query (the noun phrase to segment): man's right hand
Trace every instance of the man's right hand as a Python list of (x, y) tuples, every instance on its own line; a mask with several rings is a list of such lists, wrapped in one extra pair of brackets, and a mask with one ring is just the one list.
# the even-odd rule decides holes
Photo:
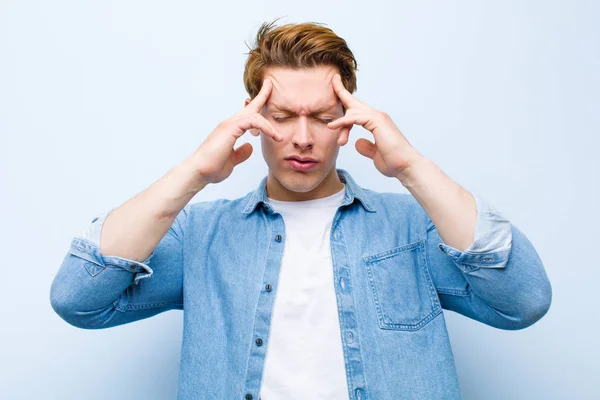
[(254, 149), (250, 143), (246, 143), (234, 150), (233, 148), (237, 140), (249, 129), (254, 136), (259, 136), (261, 131), (273, 139), (279, 141), (283, 140), (282, 135), (278, 133), (269, 121), (259, 114), (271, 93), (272, 83), (268, 78), (263, 81), (261, 89), (255, 98), (239, 112), (230, 118), (220, 123), (216, 128), (205, 140), (192, 156), (194, 169), (203, 186), (209, 183), (218, 183), (226, 179), (232, 172), (235, 166), (247, 160)]

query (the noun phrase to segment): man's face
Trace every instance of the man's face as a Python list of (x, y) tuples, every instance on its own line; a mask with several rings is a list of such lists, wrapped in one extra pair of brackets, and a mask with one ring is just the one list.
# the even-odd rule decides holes
[[(309, 200), (328, 196), (342, 189), (342, 185), (335, 169), (339, 146), (337, 142), (341, 129), (332, 130), (327, 127), (327, 123), (344, 115), (341, 102), (334, 91), (331, 82), (333, 75), (340, 72), (335, 66), (321, 66), (308, 69), (274, 68), (266, 69), (264, 78), (269, 78), (273, 83), (272, 91), (261, 113), (285, 139), (278, 143), (265, 134), (261, 134), (261, 143), (263, 156), (269, 168), (269, 175), (267, 181), (267, 195), (278, 200), (291, 201)], [(301, 157), (309, 157), (316, 160), (309, 169), (302, 169), (286, 159), (294, 156)]]

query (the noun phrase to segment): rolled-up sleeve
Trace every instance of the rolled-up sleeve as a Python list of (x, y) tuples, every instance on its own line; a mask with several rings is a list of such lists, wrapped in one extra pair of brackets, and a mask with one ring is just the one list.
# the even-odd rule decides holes
[(113, 267), (119, 267), (132, 274), (134, 274), (133, 283), (138, 284), (140, 279), (148, 278), (152, 275), (153, 271), (148, 265), (149, 261), (154, 255), (154, 251), (144, 260), (140, 262), (116, 256), (103, 256), (98, 245), (83, 238), (75, 237), (71, 241), (69, 253), (74, 256), (78, 257), (89, 262), (83, 264), (92, 277), (103, 271), (109, 265)]
[(488, 203), (479, 196), (474, 194), (477, 204), (478, 215), (473, 243), (463, 252), (444, 243), (431, 219), (427, 216), (427, 234), (426, 257), (430, 273), (443, 308), (457, 312), (473, 319), (501, 329), (522, 329), (533, 324), (544, 316), (550, 308), (552, 297), (552, 289), (542, 261), (534, 246), (524, 233)]
[(504, 268), (507, 262), (511, 251), (512, 243), (512, 233), (510, 221), (480, 196), (477, 194), (473, 193), (477, 207), (477, 215), (474, 240), (470, 247), (463, 251), (457, 249), (446, 244), (442, 240), (437, 246), (458, 264), (464, 266), (464, 273), (477, 268)]
[(100, 242), (102, 227), (106, 218), (115, 208), (114, 207), (103, 213), (96, 215), (89, 224), (84, 231), (80, 233), (79, 237), (83, 238), (99, 246)]
[(80, 235), (73, 237), (68, 250), (52, 283), (50, 290), (50, 304), (59, 316), (74, 326), (87, 329), (98, 329), (111, 327), (143, 319), (171, 309), (183, 309), (183, 233), (188, 210), (187, 206), (178, 215), (169, 229), (150, 254), (142, 262), (121, 257), (102, 254), (100, 247), (100, 233), (107, 217), (112, 210), (96, 216)]
[(154, 251), (144, 260), (140, 262), (116, 256), (103, 256), (100, 251), (100, 241), (102, 228), (107, 217), (115, 208), (113, 207), (107, 211), (96, 216), (85, 230), (79, 236), (72, 239), (69, 253), (88, 261), (93, 264), (84, 264), (92, 276), (94, 276), (105, 268), (107, 264), (114, 266), (123, 268), (134, 275), (133, 283), (137, 285), (140, 279), (148, 278), (152, 275), (153, 271), (147, 264), (154, 255)]

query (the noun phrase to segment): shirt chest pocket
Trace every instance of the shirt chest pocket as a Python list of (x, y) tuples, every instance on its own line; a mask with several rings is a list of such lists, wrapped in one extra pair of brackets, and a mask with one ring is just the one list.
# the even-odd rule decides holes
[(421, 328), (439, 314), (442, 309), (426, 264), (425, 247), (425, 239), (363, 257), (362, 261), (368, 277), (368, 282), (380, 328), (387, 329), (409, 331), (415, 331)]

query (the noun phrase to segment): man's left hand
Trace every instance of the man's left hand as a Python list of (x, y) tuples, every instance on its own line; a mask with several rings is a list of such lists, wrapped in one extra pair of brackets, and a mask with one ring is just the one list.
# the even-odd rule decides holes
[(398, 177), (404, 173), (407, 168), (423, 156), (413, 147), (396, 126), (388, 114), (374, 109), (355, 98), (343, 85), (339, 74), (335, 74), (332, 79), (332, 85), (337, 95), (346, 109), (345, 115), (327, 124), (329, 129), (347, 128), (342, 130), (337, 143), (342, 146), (347, 143), (350, 130), (354, 124), (362, 126), (373, 134), (375, 143), (363, 138), (357, 140), (355, 146), (357, 151), (364, 156), (372, 159), (376, 168), (384, 175), (390, 177)]

